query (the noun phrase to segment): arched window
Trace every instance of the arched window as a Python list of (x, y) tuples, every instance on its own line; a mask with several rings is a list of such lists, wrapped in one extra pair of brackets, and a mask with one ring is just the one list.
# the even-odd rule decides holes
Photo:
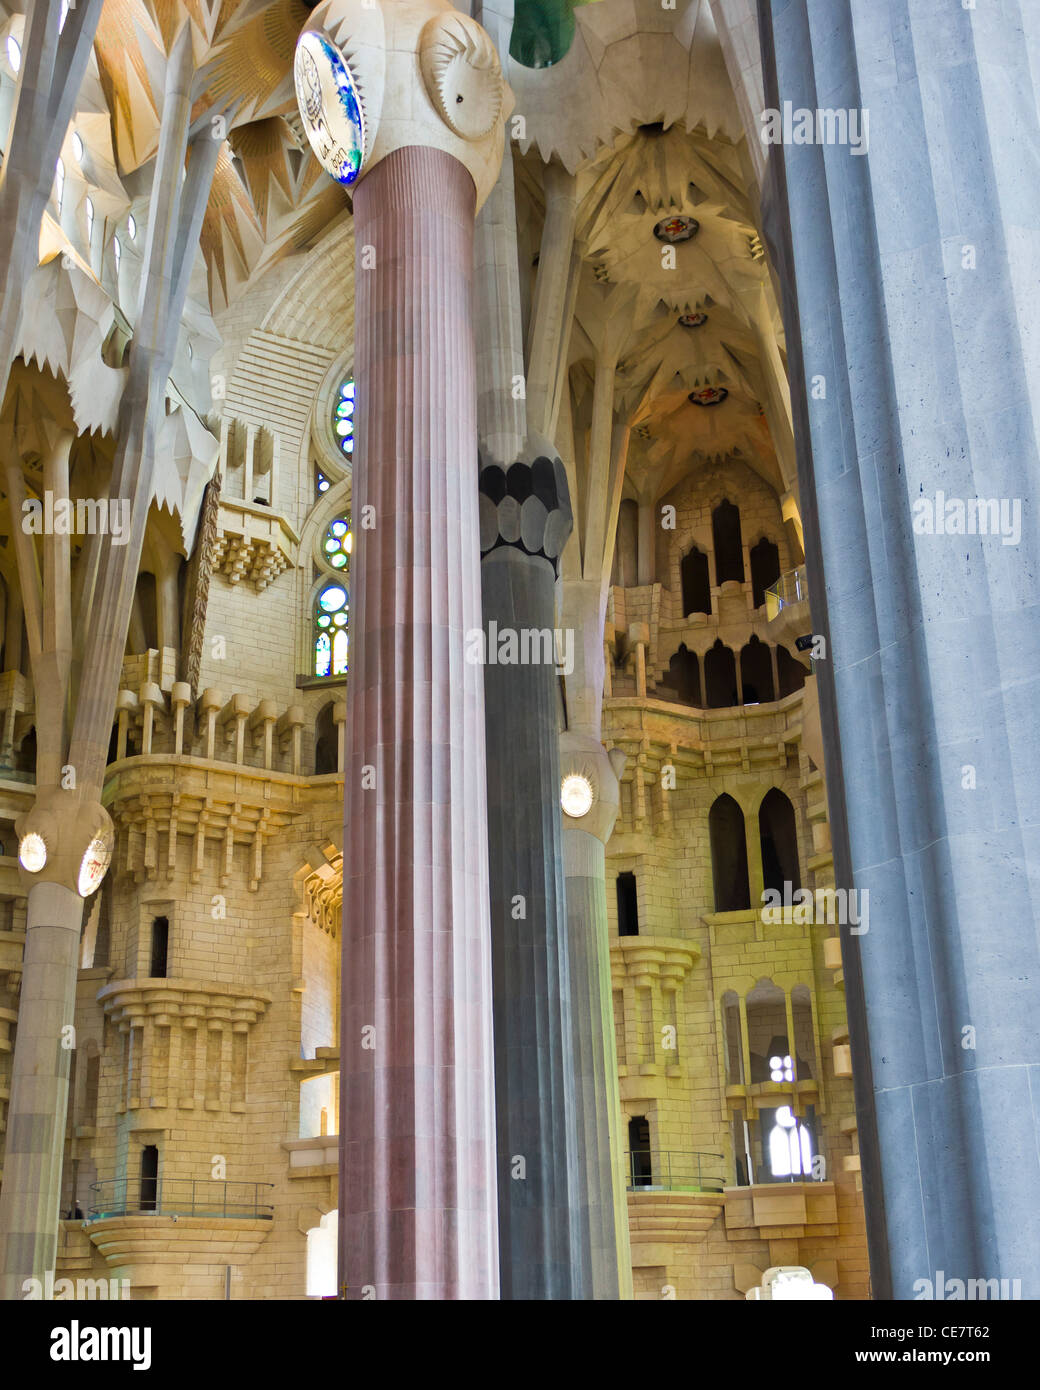
[(744, 568), (739, 508), (725, 499), (715, 508), (712, 518), (717, 586), (731, 580), (743, 583), (744, 577)]
[(780, 567), (778, 546), (766, 538), (762, 538), (750, 551), (749, 555), (753, 596), (753, 605), (756, 609), (765, 603), (765, 591), (780, 579)]
[(770, 647), (753, 634), (751, 639), (741, 652), (741, 677), (743, 704), (748, 705), (772, 702), (774, 698), (772, 663)]
[(314, 621), (314, 675), (339, 678), (348, 672), (349, 591), (346, 584), (352, 547), (351, 517), (344, 513), (332, 521), (327, 528), (322, 543), (322, 555), (325, 563), (338, 574), (320, 589), (315, 600)]
[(812, 1170), (812, 1141), (809, 1129), (797, 1120), (790, 1106), (783, 1106), (774, 1111), (774, 1124), (768, 1136), (768, 1159), (772, 1177), (778, 1179), (810, 1175)]
[(777, 664), (779, 688), (778, 698), (783, 699), (788, 695), (800, 690), (804, 687), (807, 672), (804, 666), (783, 646), (777, 646)]
[(683, 643), (675, 655), (670, 659), (668, 685), (676, 691), (680, 702), (702, 708), (701, 693), (700, 668), (697, 653), (691, 653)]
[(341, 384), (333, 410), (333, 431), (340, 449), (349, 458), (353, 455), (354, 444), (355, 383), (352, 379), (347, 379)]
[(763, 799), (758, 813), (764, 889), (780, 892), (788, 903), (801, 886), (800, 881), (796, 824), (794, 809), (788, 797), (778, 789), (772, 788)]
[(333, 705), (330, 701), (318, 714), (315, 729), (315, 775), (323, 775), (338, 772), (338, 731), (333, 718)]
[(715, 905), (715, 912), (740, 911), (750, 909), (750, 897), (744, 817), (739, 804), (727, 794), (721, 794), (709, 811), (709, 829)]
[(724, 646), (721, 639), (717, 639), (713, 647), (704, 656), (704, 671), (706, 704), (708, 708), (723, 708), (737, 705), (736, 662), (732, 650)]
[(314, 650), (315, 654), (315, 675), (322, 677), (346, 675), (348, 670), (348, 636), (349, 596), (345, 587), (337, 581), (333, 581), (323, 586), (316, 597), (314, 618), (315, 626)]
[(681, 581), (683, 614), (687, 617), (697, 613), (712, 614), (708, 557), (694, 545), (681, 560)]

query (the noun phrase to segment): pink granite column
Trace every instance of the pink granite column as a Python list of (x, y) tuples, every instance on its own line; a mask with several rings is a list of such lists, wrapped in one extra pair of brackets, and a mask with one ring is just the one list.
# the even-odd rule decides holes
[(348, 686), (341, 1052), (340, 1279), (346, 1298), (483, 1299), (498, 1297), (495, 1144), (483, 693), (483, 668), (465, 662), (465, 632), (481, 627), (476, 398), (471, 292), (475, 188), (470, 174), (454, 157), (435, 149), (408, 146), (390, 153), (359, 184), (355, 192), (357, 447), (354, 466), (351, 658)]

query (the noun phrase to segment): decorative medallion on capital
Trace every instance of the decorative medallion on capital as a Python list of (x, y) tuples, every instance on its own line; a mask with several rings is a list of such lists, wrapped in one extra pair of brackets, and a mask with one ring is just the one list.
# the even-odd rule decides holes
[(514, 103), (494, 45), (480, 24), (442, 0), (327, 0), (313, 11), (296, 47), (295, 74), (297, 100), (311, 146), (326, 171), (343, 185), (352, 186), (391, 152), (409, 146), (441, 149), (459, 160), (473, 176), (479, 210), (497, 179), (504, 146), (504, 125)]

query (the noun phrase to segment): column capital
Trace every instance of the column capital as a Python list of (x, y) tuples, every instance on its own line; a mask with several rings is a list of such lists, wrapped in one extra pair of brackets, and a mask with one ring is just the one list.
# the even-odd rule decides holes
[(502, 465), (480, 448), (479, 492), (481, 553), (483, 557), (502, 546), (513, 547), (526, 554), (545, 558), (558, 576), (561, 554), (574, 525), (565, 467), (554, 445), (539, 435), (529, 435), (517, 460)]
[(479, 211), (495, 183), (502, 160), (505, 122), (513, 107), (513, 94), (504, 79), (497, 49), (483, 27), (444, 0), (429, 0), (403, 5), (386, 0), (327, 0), (314, 10), (298, 41), (295, 64), (296, 94), (305, 129), (318, 160), (333, 178), (348, 186), (360, 180), (393, 151), (411, 146), (440, 149), (460, 161), (474, 179)]
[(99, 886), (110, 864), (115, 839), (113, 823), (106, 809), (91, 797), (73, 789), (45, 788), (39, 791), (33, 807), (17, 821), (19, 877), (26, 890), (41, 882), (56, 883), (86, 899)]
[[(569, 786), (574, 797), (573, 814), (568, 811), (565, 796), (562, 805), (564, 830), (583, 830), (605, 844), (609, 840), (619, 811), (620, 793), (620, 777), (624, 770), (626, 755), (619, 749), (607, 751), (599, 740), (587, 735), (566, 731), (560, 735), (560, 755), (561, 797), (568, 785), (568, 779), (578, 779), (576, 786)], [(588, 789), (584, 794), (589, 808), (580, 814), (583, 789), (580, 782), (586, 783)]]

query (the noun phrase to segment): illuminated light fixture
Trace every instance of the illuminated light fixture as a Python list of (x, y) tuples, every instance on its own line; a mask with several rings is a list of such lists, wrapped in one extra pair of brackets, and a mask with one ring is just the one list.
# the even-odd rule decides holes
[(116, 271), (119, 271), (122, 249), (118, 236), (113, 236), (113, 249)]
[(774, 1056), (769, 1059), (770, 1073), (770, 1079), (774, 1082), (790, 1082), (794, 1079), (792, 1058), (788, 1055), (783, 1057)]
[(85, 207), (87, 230), (87, 235), (88, 243), (91, 239), (93, 230), (95, 214), (94, 206), (92, 200), (88, 197), (85, 202)]
[(100, 836), (96, 836), (89, 844), (81, 862), (77, 883), (78, 891), (81, 897), (89, 897), (99, 886), (111, 862), (112, 851)]
[(81, 163), (84, 155), (84, 146), (83, 141), (78, 132), (73, 131), (71, 143), (74, 157), (77, 163)]
[(828, 1286), (815, 1282), (809, 1270), (803, 1267), (774, 1267), (765, 1272), (759, 1286), (752, 1287), (746, 1294), (747, 1300), (762, 1301), (833, 1301), (834, 1293)]
[(133, 214), (129, 214), (127, 220), (127, 230), (131, 240), (135, 240), (137, 235), (137, 224)]
[(20, 70), (21, 64), (21, 48), (17, 40), (12, 36), (8, 36), (6, 40), (6, 49), (8, 61), (13, 71), (17, 74)]
[(38, 832), (30, 831), (22, 838), (19, 845), (19, 862), (29, 873), (39, 873), (44, 867), (47, 861), (47, 846), (42, 836)]
[(565, 814), (574, 819), (584, 817), (591, 809), (594, 799), (593, 787), (587, 777), (578, 773), (570, 773), (563, 778), (561, 788), (561, 806)]

